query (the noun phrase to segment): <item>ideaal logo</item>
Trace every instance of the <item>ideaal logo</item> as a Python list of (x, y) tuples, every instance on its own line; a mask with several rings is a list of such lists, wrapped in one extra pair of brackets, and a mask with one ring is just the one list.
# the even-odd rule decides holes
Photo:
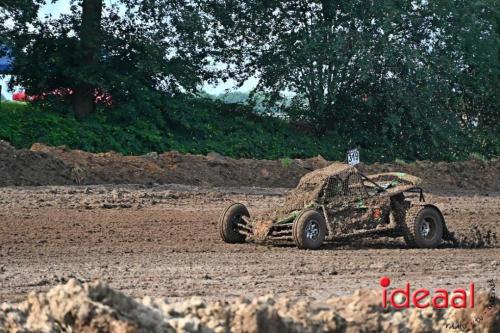
[[(392, 282), (385, 276), (380, 279), (380, 284), (383, 289), (382, 300), (382, 305), (386, 309), (389, 305), (397, 309), (409, 308), (412, 305), (417, 308), (426, 308), (430, 306), (434, 308), (446, 308), (450, 307), (457, 308), (474, 308), (475, 287), (473, 282), (470, 283), (468, 290), (460, 288), (452, 290), (451, 294), (448, 290), (440, 288), (436, 289), (431, 293), (430, 289), (421, 288), (412, 291), (410, 282), (406, 282), (406, 283), (404, 288), (395, 288), (388, 292), (388, 288)], [(398, 303), (401, 298), (404, 300)], [(398, 297), (400, 294), (402, 297)]]

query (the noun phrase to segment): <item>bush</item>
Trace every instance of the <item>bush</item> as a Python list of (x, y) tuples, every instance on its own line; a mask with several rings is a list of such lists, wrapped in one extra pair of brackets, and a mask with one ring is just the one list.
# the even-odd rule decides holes
[(11, 102), (2, 103), (0, 107), (0, 138), (19, 148), (29, 148), (35, 141), (55, 146), (65, 145), (71, 148), (94, 152), (116, 151), (125, 155), (176, 150), (185, 153), (207, 154), (212, 151), (235, 158), (281, 159), (283, 166), (287, 167), (293, 158), (315, 157), (319, 154), (330, 160), (344, 160), (346, 151), (361, 140), (361, 160), (366, 162), (403, 160), (410, 161), (417, 159), (448, 160), (466, 159), (471, 157), (491, 158), (500, 154), (500, 139), (496, 132), (475, 131), (471, 130), (450, 136), (437, 147), (429, 147), (426, 141), (421, 141), (416, 137), (410, 150), (407, 142), (391, 141), (378, 132), (354, 133), (355, 140), (349, 140), (349, 134), (330, 131), (318, 137), (305, 129), (295, 126), (280, 118), (255, 114), (250, 107), (237, 104), (226, 104), (208, 99), (180, 97), (166, 100), (162, 109), (145, 110), (141, 116), (132, 120), (119, 116), (127, 110), (118, 108), (110, 109), (101, 109), (89, 118), (78, 120), (62, 108), (46, 103), (42, 106)]

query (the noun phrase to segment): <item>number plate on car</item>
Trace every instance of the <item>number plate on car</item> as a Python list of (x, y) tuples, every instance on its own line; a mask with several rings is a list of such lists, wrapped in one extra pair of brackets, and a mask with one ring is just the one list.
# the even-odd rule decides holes
[(347, 152), (347, 161), (349, 165), (356, 165), (360, 163), (360, 159), (359, 152), (357, 149), (352, 149)]

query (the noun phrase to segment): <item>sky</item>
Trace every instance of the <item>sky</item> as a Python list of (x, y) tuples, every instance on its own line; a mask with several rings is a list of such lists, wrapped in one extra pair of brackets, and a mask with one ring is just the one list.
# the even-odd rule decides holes
[[(68, 0), (60, 0), (53, 3), (51, 3), (44, 5), (40, 11), (40, 15), (43, 16), (47, 14), (58, 15), (61, 13), (69, 13), (70, 5), (70, 1)], [(107, 4), (110, 1), (106, 1)]]
[[(221, 81), (215, 85), (210, 85), (206, 83), (203, 85), (202, 90), (206, 92), (211, 94), (218, 95), (224, 93), (228, 91), (235, 91), (246, 92), (252, 90), (257, 84), (258, 80), (255, 78), (251, 78), (245, 82), (241, 88), (235, 90), (236, 83), (231, 80), (225, 83)], [(53, 1), (48, 1), (49, 3), (43, 6), (39, 12), (39, 16), (42, 17), (49, 14), (53, 16), (58, 16), (62, 13), (70, 13), (70, 0), (56, 0), (55, 3), (51, 3)], [(12, 92), (8, 92), (6, 83), (7, 83), (10, 77), (6, 77), (2, 79), (0, 77), (0, 83), (2, 86), (2, 94), (10, 100), (12, 96)], [(115, 0), (105, 0), (105, 4), (109, 5), (118, 2)], [(21, 87), (17, 87), (17, 89), (21, 89)]]

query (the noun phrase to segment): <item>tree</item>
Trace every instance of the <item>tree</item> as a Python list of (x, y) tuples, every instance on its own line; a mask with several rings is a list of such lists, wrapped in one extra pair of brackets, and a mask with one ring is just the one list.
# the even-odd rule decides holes
[(349, 144), (375, 149), (397, 145), (413, 158), (431, 158), (441, 146), (451, 150), (460, 136), (464, 107), (457, 104), (466, 97), (466, 90), (475, 92), (475, 100), (481, 95), (490, 110), (494, 103), (493, 86), (498, 87), (498, 81), (494, 79), (495, 71), (486, 74), (486, 67), (498, 68), (498, 35), (493, 13), (497, 7), (492, 1), (413, 1), (385, 0), (381, 1), (274, 0), (270, 1), (212, 1), (208, 6), (218, 24), (216, 34), (227, 47), (220, 55), (234, 76), (241, 82), (254, 74), (260, 78), (257, 90), (265, 95), (269, 105), (280, 105), (284, 92), (293, 92), (295, 96), (292, 106), (283, 108), (291, 121), (309, 126), (319, 137), (332, 130), (341, 133)]
[[(7, 22), (11, 19), (15, 23), (23, 23), (27, 21), (33, 20), (36, 16), (40, 5), (44, 3), (44, 0), (2, 0), (2, 2), (0, 5), (0, 17), (2, 20), (2, 22)], [(3, 25), (0, 25), (0, 29), (4, 28)]]
[(83, 118), (93, 112), (96, 96), (110, 96), (114, 107), (120, 107), (122, 120), (133, 120), (138, 114), (162, 107), (162, 99), (166, 96), (195, 91), (202, 81), (212, 78), (212, 71), (206, 67), (208, 42), (205, 37), (207, 23), (196, 3), (171, 0), (160, 0), (152, 2), (147, 0), (123, 0), (107, 7), (101, 0), (72, 1), (71, 12), (56, 18), (49, 16), (40, 19), (36, 15), (28, 20), (19, 20), (14, 16), (15, 27), (4, 27), (2, 35), (12, 46), (16, 72), (10, 84), (22, 84), (31, 95), (40, 95), (55, 92), (72, 104), (74, 114)]
[(448, 33), (445, 44), (447, 48), (442, 50), (448, 58), (453, 60), (454, 67), (453, 76), (449, 78), (453, 81), (454, 94), (454, 104), (453, 108), (459, 112), (462, 121), (465, 126), (484, 128), (491, 128), (498, 127), (500, 123), (500, 111), (498, 107), (500, 103), (500, 4), (493, 0), (485, 0), (481, 1), (455, 1), (453, 13), (446, 22), (444, 29), (453, 33)]
[[(79, 32), (80, 38), (80, 61), (81, 69), (77, 71), (85, 74), (94, 70), (99, 61), (99, 50), (101, 47), (101, 20), (103, 0), (83, 0), (82, 7), (81, 23)], [(95, 92), (97, 88), (96, 84), (89, 80), (87, 75), (77, 79), (74, 88), (73, 99), (75, 115), (79, 117), (85, 117), (94, 111), (95, 107)]]

